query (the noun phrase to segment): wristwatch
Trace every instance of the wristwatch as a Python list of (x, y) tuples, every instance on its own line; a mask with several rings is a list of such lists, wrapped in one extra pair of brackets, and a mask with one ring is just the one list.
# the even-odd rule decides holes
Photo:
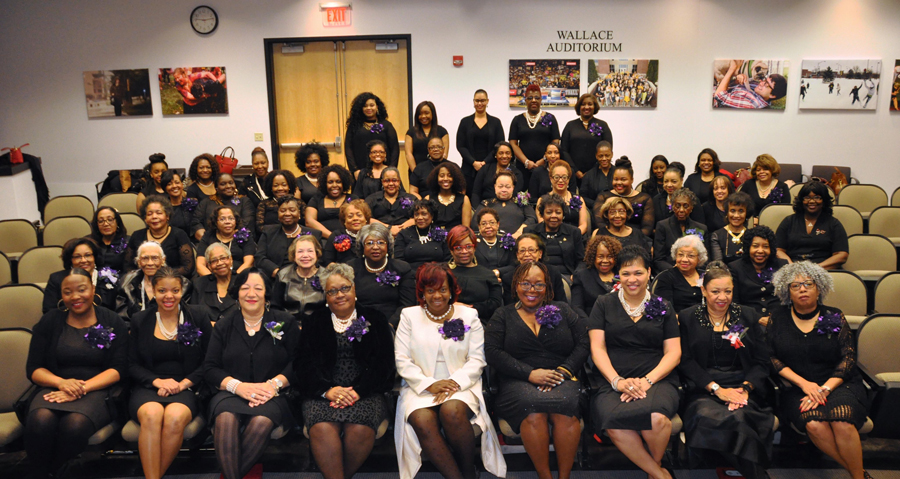
[(284, 384), (283, 382), (276, 377), (269, 380), (269, 381), (273, 383), (276, 388), (276, 392), (278, 392), (283, 388)]
[(711, 387), (710, 386), (710, 391), (711, 395), (716, 395), (717, 391), (721, 388), (720, 387), (717, 383), (713, 383)]

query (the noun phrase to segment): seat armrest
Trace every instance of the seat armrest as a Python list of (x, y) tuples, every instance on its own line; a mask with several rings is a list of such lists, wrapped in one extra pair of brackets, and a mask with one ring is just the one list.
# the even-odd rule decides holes
[(857, 362), (857, 366), (859, 370), (863, 377), (863, 379), (869, 386), (880, 390), (886, 388), (886, 383), (880, 379), (874, 374), (866, 368), (866, 366), (861, 363)]

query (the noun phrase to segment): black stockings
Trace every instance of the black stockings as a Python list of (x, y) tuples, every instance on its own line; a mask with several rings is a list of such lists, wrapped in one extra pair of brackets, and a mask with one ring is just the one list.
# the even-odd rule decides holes
[(214, 438), (216, 453), (222, 472), (226, 479), (239, 479), (246, 475), (263, 454), (274, 426), (271, 420), (263, 416), (253, 416), (247, 422), (242, 436), (240, 432), (241, 422), (234, 413), (224, 412), (216, 416)]
[[(444, 477), (451, 479), (474, 479), (476, 474), (474, 461), (476, 449), (475, 437), (472, 425), (469, 421), (474, 414), (463, 401), (450, 400), (437, 407), (419, 409), (410, 414), (408, 419), (418, 438), (424, 454), (437, 468)], [(444, 435), (440, 434), (443, 427)]]
[(71, 459), (77, 456), (87, 448), (89, 438), (96, 432), (92, 421), (83, 414), (57, 411), (41, 408), (31, 412), (28, 417), (25, 430), (25, 446), (30, 463), (34, 470), (39, 476), (54, 472)]

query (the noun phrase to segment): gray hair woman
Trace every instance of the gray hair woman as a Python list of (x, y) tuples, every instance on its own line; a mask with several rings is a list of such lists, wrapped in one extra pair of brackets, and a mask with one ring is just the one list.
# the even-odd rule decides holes
[(669, 250), (675, 261), (675, 267), (660, 273), (655, 281), (653, 291), (673, 304), (675, 311), (680, 311), (691, 306), (701, 303), (703, 297), (701, 287), (702, 271), (708, 260), (708, 256), (706, 248), (699, 236), (691, 234), (676, 239)]
[(191, 298), (191, 304), (204, 305), (211, 309), (214, 314), (213, 322), (223, 318), (230, 312), (237, 307), (236, 301), (229, 296), (228, 292), (233, 283), (233, 261), (231, 249), (221, 242), (214, 242), (207, 247), (204, 253), (204, 257), (211, 274), (197, 277), (193, 282), (195, 291)]
[(384, 241), (386, 244), (388, 257), (392, 257), (394, 253), (393, 248), (393, 236), (388, 228), (384, 225), (378, 223), (374, 223), (363, 226), (360, 230), (357, 236), (358, 240), (354, 246), (357, 251), (357, 255), (361, 257), (365, 257), (365, 244), (368, 239)]
[(388, 228), (383, 225), (375, 223), (364, 226), (359, 230), (357, 245), (359, 257), (349, 263), (356, 275), (355, 281), (357, 301), (360, 305), (378, 310), (395, 326), (399, 321), (399, 315), (402, 308), (415, 305), (415, 273), (407, 262), (393, 258), (393, 237)]
[(284, 310), (292, 314), (301, 321), (324, 305), (325, 299), (323, 287), (325, 283), (318, 265), (323, 254), (322, 247), (314, 235), (298, 235), (289, 246), (287, 257), (294, 264), (280, 268), (276, 275), (271, 298), (271, 306), (276, 309)]
[(654, 264), (657, 271), (663, 271), (675, 266), (675, 259), (672, 252), (672, 245), (680, 238), (687, 235), (697, 235), (708, 251), (709, 247), (709, 231), (705, 224), (694, 221), (691, 217), (694, 208), (698, 206), (696, 195), (689, 188), (681, 188), (672, 193), (672, 215), (657, 223), (654, 241)]
[(166, 264), (166, 256), (160, 243), (153, 241), (145, 241), (137, 247), (134, 260), (139, 269), (130, 271), (120, 279), (116, 300), (116, 312), (125, 319), (129, 320), (133, 314), (139, 311), (143, 311), (154, 296), (154, 289), (151, 282), (152, 278), (159, 268)]
[(767, 340), (771, 355), (771, 362), (776, 372), (794, 386), (785, 389), (782, 399), (783, 413), (796, 429), (806, 432), (817, 447), (837, 461), (855, 478), (870, 477), (864, 469), (858, 429), (864, 425), (869, 405), (865, 387), (856, 366), (856, 355), (852, 332), (841, 310), (823, 304), (824, 299), (833, 289), (833, 280), (821, 266), (805, 260), (784, 266), (774, 276), (773, 285), (784, 306), (773, 309), (767, 331)]

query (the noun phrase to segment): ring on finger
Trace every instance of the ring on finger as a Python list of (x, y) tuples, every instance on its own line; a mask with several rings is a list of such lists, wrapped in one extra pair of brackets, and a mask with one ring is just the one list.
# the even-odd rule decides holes
[(256, 398), (256, 394), (255, 393), (251, 393), (250, 397), (252, 398), (250, 399), (254, 399)]

